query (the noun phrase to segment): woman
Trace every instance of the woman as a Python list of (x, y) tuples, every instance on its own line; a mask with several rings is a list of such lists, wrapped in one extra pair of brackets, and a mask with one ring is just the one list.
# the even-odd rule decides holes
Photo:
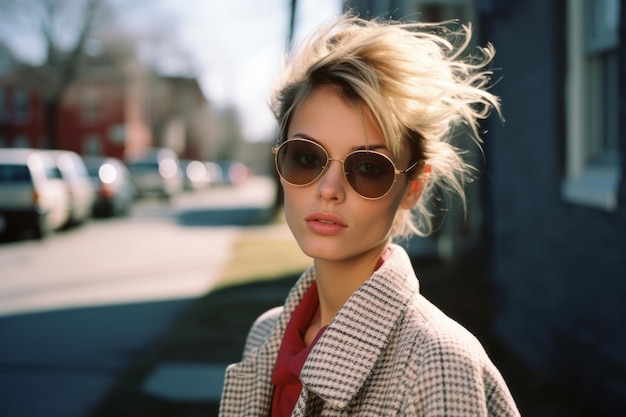
[[(458, 58), (470, 40), (469, 29), (453, 34), (442, 26), (366, 21), (346, 15), (333, 24), (316, 32), (287, 66), (283, 80), (274, 98), (273, 109), (279, 124), (279, 139), (273, 151), (284, 194), (286, 220), (302, 251), (314, 260), (314, 265), (299, 278), (283, 306), (267, 312), (254, 323), (247, 340), (242, 361), (227, 370), (220, 411), (221, 416), (397, 416), (510, 416), (519, 414), (504, 381), (475, 337), (423, 298), (408, 255), (391, 240), (415, 233), (426, 236), (431, 230), (429, 202), (435, 189), (456, 191), (464, 200), (463, 181), (470, 168), (450, 142), (451, 130), (464, 123), (476, 141), (480, 141), (475, 121), (487, 117), (491, 108), (499, 108), (497, 98), (485, 90), (490, 74), (485, 68), (494, 55), (491, 46), (470, 61)], [(450, 43), (455, 39), (463, 41), (458, 47)]]

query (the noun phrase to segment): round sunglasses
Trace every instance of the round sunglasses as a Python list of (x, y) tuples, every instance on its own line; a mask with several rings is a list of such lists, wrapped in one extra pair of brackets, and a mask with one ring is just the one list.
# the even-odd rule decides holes
[(342, 163), (345, 177), (348, 183), (354, 191), (364, 198), (373, 200), (384, 197), (391, 189), (396, 180), (398, 174), (406, 174), (420, 163), (416, 162), (404, 170), (398, 170), (392, 160), (384, 154), (373, 150), (357, 150), (350, 153), (343, 159), (331, 158), (325, 148), (313, 141), (306, 139), (289, 139), (271, 150), (275, 156), (275, 163), (277, 171), (282, 179), (287, 183), (294, 186), (306, 186), (311, 184), (321, 177), (328, 168), (331, 161), (337, 161)]

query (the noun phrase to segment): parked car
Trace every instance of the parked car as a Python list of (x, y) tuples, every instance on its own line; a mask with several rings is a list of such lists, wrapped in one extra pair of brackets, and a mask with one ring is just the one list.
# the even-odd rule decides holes
[(238, 161), (224, 160), (207, 163), (207, 172), (211, 172), (211, 185), (226, 186), (238, 185), (248, 180), (251, 175), (250, 169), (244, 164)]
[(36, 237), (41, 239), (47, 236), (50, 231), (56, 230), (65, 225), (69, 218), (71, 204), (67, 186), (64, 181), (52, 155), (46, 151), (31, 149), (5, 149), (0, 149), (0, 231), (4, 234), (16, 234), (26, 231), (32, 231)]
[(156, 195), (167, 200), (181, 192), (183, 188), (183, 177), (179, 159), (175, 152), (168, 148), (158, 148), (148, 150), (140, 156), (127, 161), (127, 165), (136, 187), (138, 196)]
[(184, 176), (184, 189), (190, 191), (198, 190), (204, 188), (208, 185), (207, 168), (204, 162), (186, 159), (181, 161), (181, 166)]
[(95, 197), (95, 191), (93, 185), (81, 156), (75, 152), (67, 150), (51, 150), (50, 152), (55, 158), (57, 166), (69, 189), (71, 206), (70, 211), (70, 216), (65, 226), (74, 226), (79, 225), (86, 221), (91, 215), (93, 204)]
[(122, 161), (116, 158), (100, 156), (87, 156), (83, 158), (88, 172), (96, 191), (96, 197), (94, 201), (92, 212), (95, 217), (109, 217), (125, 215), (130, 211), (134, 202), (136, 194), (136, 190), (129, 171)]

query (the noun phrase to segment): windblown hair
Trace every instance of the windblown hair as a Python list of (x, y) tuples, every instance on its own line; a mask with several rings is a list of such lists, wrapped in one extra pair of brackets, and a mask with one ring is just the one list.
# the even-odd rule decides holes
[(438, 24), (418, 23), (405, 23), (375, 20), (369, 21), (345, 14), (336, 21), (313, 32), (291, 58), (287, 58), (282, 77), (271, 102), (272, 111), (278, 122), (278, 143), (285, 140), (291, 120), (302, 103), (320, 86), (333, 86), (344, 99), (364, 103), (381, 130), (389, 150), (396, 159), (405, 152), (410, 152), (412, 162), (423, 161), (430, 171), (426, 173), (423, 168), (412, 174), (414, 178), (421, 174), (429, 176), (423, 194), (412, 211), (399, 210), (392, 231), (393, 237), (406, 237), (413, 233), (424, 236), (433, 232), (434, 195), (446, 190), (458, 195), (465, 206), (464, 184), (471, 180), (473, 167), (464, 159), (464, 151), (452, 144), (458, 126), (470, 128), (465, 130), (480, 148), (482, 141), (478, 129), (478, 120), (488, 118), (492, 108), (500, 111), (498, 98), (487, 91), (492, 73), (487, 68), (495, 53), (494, 47), (479, 48), (476, 56), (462, 57), (471, 42), (471, 27), (459, 25), (452, 22)]

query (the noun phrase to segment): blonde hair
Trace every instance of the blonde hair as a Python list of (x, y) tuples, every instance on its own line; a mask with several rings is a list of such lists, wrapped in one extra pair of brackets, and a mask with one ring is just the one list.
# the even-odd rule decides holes
[(345, 98), (351, 101), (360, 100), (367, 106), (380, 128), (390, 152), (397, 158), (404, 152), (411, 152), (412, 162), (423, 161), (430, 170), (423, 194), (412, 211), (399, 210), (392, 230), (393, 237), (406, 237), (413, 233), (424, 236), (432, 232), (433, 198), (438, 189), (457, 194), (465, 206), (464, 184), (471, 179), (472, 166), (464, 160), (463, 151), (452, 144), (453, 132), (458, 125), (470, 127), (467, 131), (479, 147), (482, 142), (476, 121), (488, 117), (492, 108), (499, 110), (499, 99), (487, 91), (491, 73), (486, 68), (496, 52), (491, 45), (478, 49), (478, 55), (461, 58), (471, 40), (471, 27), (459, 25), (459, 30), (451, 30), (452, 21), (440, 24), (408, 23), (375, 20), (369, 21), (345, 14), (336, 21), (313, 32), (286, 62), (282, 77), (271, 102), (272, 110), (278, 122), (278, 143), (285, 140), (291, 119), (302, 103), (319, 87), (331, 85)]

